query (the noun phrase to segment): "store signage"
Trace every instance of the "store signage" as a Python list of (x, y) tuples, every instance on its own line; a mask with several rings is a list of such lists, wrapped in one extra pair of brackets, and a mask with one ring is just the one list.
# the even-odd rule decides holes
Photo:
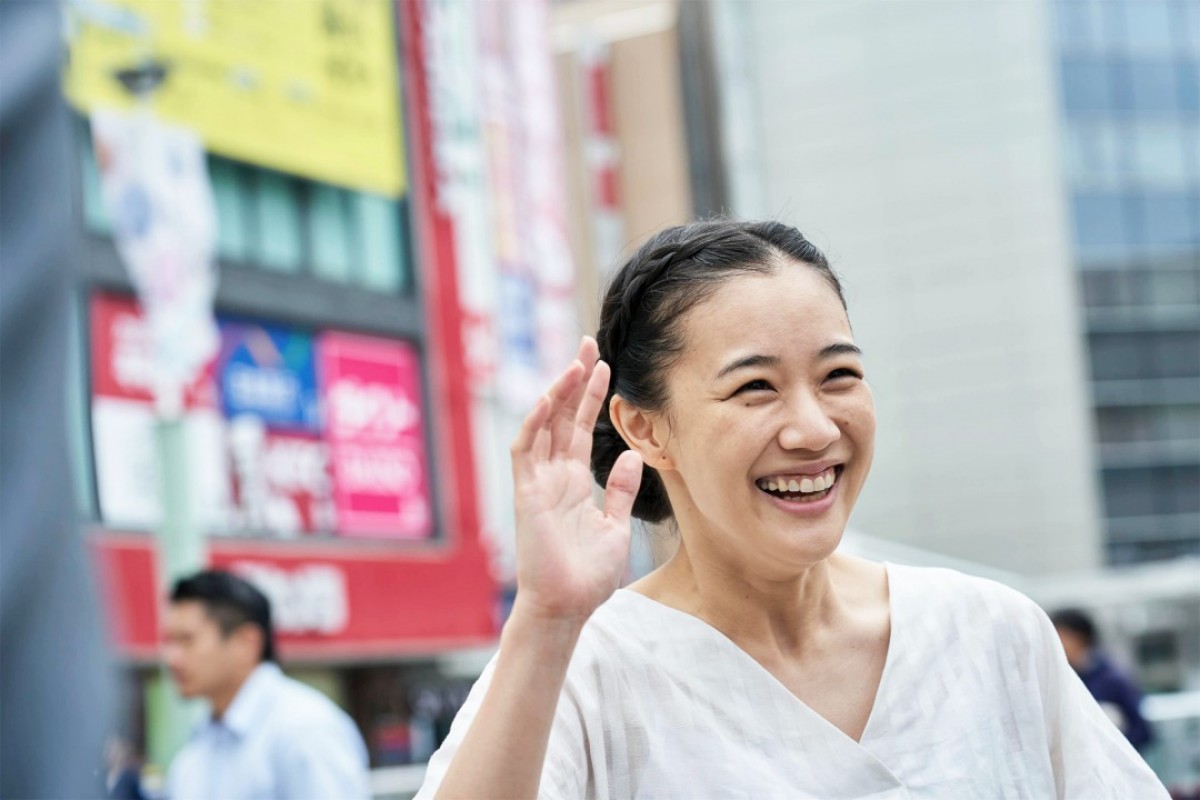
[[(428, 653), (454, 646), (478, 646), (495, 641), (494, 588), (487, 575), (482, 554), (463, 552), (457, 559), (417, 559), (372, 548), (309, 544), (211, 539), (209, 551), (211, 566), (240, 573), (261, 588), (271, 601), (283, 659), (339, 660), (347, 657), (378, 656), (397, 657), (406, 653)], [(156, 572), (153, 536), (108, 532), (90, 538), (115, 647), (124, 657), (155, 658), (159, 651), (162, 595)]]
[(139, 53), (151, 54), (169, 63), (167, 77), (153, 98), (156, 116), (197, 130), (208, 151), (312, 179), (392, 196), (402, 195), (406, 188), (392, 1), (386, 0), (278, 0), (210, 3), (197, 0), (109, 0), (67, 4), (69, 57), (65, 72), (65, 91), (74, 105), (83, 110), (130, 107), (133, 101), (113, 75), (136, 61)]
[(222, 344), (217, 366), (223, 411), (230, 419), (245, 414), (255, 416), (271, 429), (295, 429), (320, 432), (319, 400), (315, 374), (314, 350), (311, 335), (277, 326), (245, 321), (223, 321), (220, 325)]
[(271, 604), (273, 625), (279, 634), (296, 634), (315, 633), (325, 635), (337, 635), (346, 629), (349, 612), (345, 572), (336, 565), (315, 563), (303, 565), (289, 570), (269, 562), (249, 560), (232, 562), (230, 569), (248, 580), (266, 595)]
[(344, 534), (377, 537), (423, 538), (432, 534), (418, 360), (416, 351), (407, 344), (349, 334), (325, 333), (318, 340), (318, 357), (326, 411), (326, 438), (330, 446), (339, 531)]
[[(131, 299), (101, 294), (91, 298), (90, 330), (92, 391), (91, 396), (93, 447), (100, 517), (110, 524), (150, 529), (161, 522), (158, 457), (154, 433), (156, 420), (153, 396), (154, 357), (148, 326), (137, 303)], [(194, 488), (197, 515), (203, 528), (220, 531), (227, 529), (229, 509), (229, 475), (225, 450), (224, 425), (217, 408), (216, 386), (210, 364), (184, 391), (184, 430), (187, 438), (188, 472)]]

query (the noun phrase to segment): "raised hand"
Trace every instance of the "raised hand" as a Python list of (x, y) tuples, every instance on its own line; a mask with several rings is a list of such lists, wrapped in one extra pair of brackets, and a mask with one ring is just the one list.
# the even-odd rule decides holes
[(642, 462), (637, 452), (625, 451), (611, 470), (602, 509), (593, 501), (590, 462), (593, 428), (607, 392), (610, 369), (599, 357), (595, 339), (584, 337), (577, 356), (527, 416), (511, 448), (515, 495), (517, 549), (518, 607), (541, 618), (583, 621), (617, 589), (627, 561), (632, 508), (640, 481)]

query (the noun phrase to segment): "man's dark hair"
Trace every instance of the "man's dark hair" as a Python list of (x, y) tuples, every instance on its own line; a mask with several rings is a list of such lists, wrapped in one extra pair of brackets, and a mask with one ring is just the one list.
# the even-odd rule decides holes
[(1082, 637), (1087, 647), (1092, 647), (1098, 643), (1098, 635), (1096, 627), (1090, 615), (1079, 609), (1070, 608), (1057, 611), (1050, 615), (1050, 619), (1056, 628), (1061, 628), (1072, 632)]
[(197, 602), (203, 605), (208, 615), (218, 626), (225, 638), (246, 623), (256, 625), (262, 630), (263, 643), (260, 661), (276, 661), (274, 637), (271, 616), (270, 604), (266, 596), (246, 580), (221, 570), (207, 570), (179, 579), (175, 584), (170, 597), (172, 603)]

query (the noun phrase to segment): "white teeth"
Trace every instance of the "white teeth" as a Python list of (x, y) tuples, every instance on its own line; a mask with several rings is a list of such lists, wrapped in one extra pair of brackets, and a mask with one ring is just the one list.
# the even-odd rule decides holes
[(826, 475), (823, 474), (816, 477), (813, 482), (814, 487), (814, 491), (823, 491), (829, 487), (829, 483)]
[(789, 479), (787, 486), (789, 492), (794, 493), (801, 491), (801, 487), (799, 483), (794, 479)]
[(812, 493), (814, 490), (814, 481), (809, 478), (804, 478), (799, 483), (799, 490), (805, 493)]
[(818, 493), (829, 489), (834, 485), (836, 478), (836, 472), (832, 468), (816, 476), (798, 479), (761, 479), (758, 483), (759, 487), (765, 490), (773, 492), (800, 493)]

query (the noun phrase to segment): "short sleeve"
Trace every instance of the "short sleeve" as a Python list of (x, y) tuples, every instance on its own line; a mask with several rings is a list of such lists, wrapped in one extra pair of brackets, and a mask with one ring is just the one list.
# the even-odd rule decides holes
[(1094, 699), (1068, 662), (1052, 624), (1044, 612), (1030, 601), (1026, 601), (1037, 660), (1051, 761), (1059, 800), (1127, 800), (1131, 798), (1150, 800), (1169, 800), (1168, 792), (1146, 763)]
[[(583, 725), (578, 712), (578, 706), (568, 685), (560, 696), (548, 744), (546, 758), (539, 786), (539, 797), (551, 800), (574, 800), (585, 796), (588, 772)], [(494, 655), (470, 691), (464, 704), (454, 719), (447, 737), (430, 760), (423, 783), (414, 800), (432, 800), (445, 777), (451, 762), (476, 717), (491, 682), (496, 660)]]

